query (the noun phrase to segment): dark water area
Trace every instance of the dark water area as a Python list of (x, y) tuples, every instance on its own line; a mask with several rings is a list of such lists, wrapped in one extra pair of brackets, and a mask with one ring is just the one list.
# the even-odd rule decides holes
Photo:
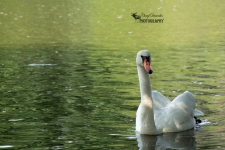
[[(0, 45), (0, 99), (0, 149), (170, 149), (224, 149), (224, 131), (225, 71), (225, 19), (220, 15), (224, 13), (225, 1), (178, 1), (174, 0), (169, 2), (161, 0), (153, 2), (127, 1), (117, 1), (110, 2), (105, 0), (91, 1), (76, 1), (66, 0), (62, 1), (44, 0), (31, 1), (27, 0), (14, 1), (10, 0), (1, 0), (0, 5), (0, 32), (1, 36)], [(178, 95), (188, 90), (195, 95), (197, 108), (206, 114), (200, 118), (210, 120), (210, 125), (201, 127), (198, 131), (191, 130), (179, 133), (172, 133), (155, 136), (139, 135), (135, 133), (135, 123), (136, 111), (140, 102), (140, 92), (135, 61), (136, 53), (142, 49), (150, 50), (152, 57), (152, 65), (154, 72), (151, 76), (152, 88), (160, 92), (172, 100)], [(130, 14), (135, 12), (162, 14), (164, 18), (163, 24), (139, 23)]]

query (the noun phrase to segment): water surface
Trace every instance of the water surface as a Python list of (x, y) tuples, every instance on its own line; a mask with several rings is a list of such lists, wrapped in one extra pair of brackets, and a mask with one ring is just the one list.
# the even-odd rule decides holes
[[(182, 147), (189, 149), (224, 149), (224, 120), (225, 60), (224, 56), (225, 48), (225, 21), (223, 16), (225, 3), (221, 0), (212, 1), (190, 1), (180, 0), (147, 2), (141, 1), (116, 0), (111, 2), (105, 0), (81, 1), (63, 0), (65, 1), (41, 0), (32, 1), (28, 0), (13, 1), (9, 0), (1, 0), (0, 5), (0, 32), (1, 36), (0, 47), (0, 62), (1, 100), (0, 123), (1, 141), (0, 148), (11, 149), (140, 149), (172, 148), (177, 149)], [(214, 124), (205, 126), (196, 132), (192, 130), (181, 133), (175, 133), (156, 136), (141, 136), (135, 134), (135, 117), (137, 108), (140, 102), (139, 86), (135, 62), (136, 53), (141, 49), (150, 49), (152, 57), (152, 65), (154, 72), (151, 76), (152, 88), (159, 91), (172, 100), (178, 95), (186, 90), (190, 91), (195, 95), (197, 108), (203, 111), (206, 115), (201, 119), (207, 119)], [(135, 12), (163, 14), (164, 22), (160, 24), (146, 23), (139, 23), (130, 15)]]

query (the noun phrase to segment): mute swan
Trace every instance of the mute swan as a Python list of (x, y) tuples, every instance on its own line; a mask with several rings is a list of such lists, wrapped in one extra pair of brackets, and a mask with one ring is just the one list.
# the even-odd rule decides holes
[(194, 117), (195, 116), (203, 116), (204, 114), (199, 110), (195, 109), (195, 100), (192, 93), (187, 91), (180, 95), (175, 98), (172, 102), (162, 94), (156, 91), (151, 91), (150, 79), (149, 74), (153, 73), (150, 63), (151, 63), (151, 59), (150, 54), (148, 50), (142, 50), (137, 53), (136, 61), (139, 80), (140, 85), (141, 101), (136, 114), (136, 131), (142, 134), (157, 135), (162, 133), (171, 132), (178, 132), (194, 128), (196, 123)]

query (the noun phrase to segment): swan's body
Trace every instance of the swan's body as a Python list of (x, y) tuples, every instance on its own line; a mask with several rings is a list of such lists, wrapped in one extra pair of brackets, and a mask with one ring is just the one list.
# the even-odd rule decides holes
[(195, 121), (194, 116), (200, 116), (204, 114), (200, 111), (195, 109), (195, 100), (192, 93), (187, 91), (180, 95), (175, 98), (172, 102), (167, 98), (160, 93), (156, 91), (152, 91), (150, 81), (149, 74), (153, 73), (150, 63), (151, 63), (150, 54), (147, 50), (142, 50), (137, 53), (136, 61), (139, 79), (140, 85), (141, 98), (141, 102), (138, 108), (136, 116), (136, 131), (142, 134), (146, 134), (155, 135), (167, 132), (177, 132), (187, 130), (195, 127)]

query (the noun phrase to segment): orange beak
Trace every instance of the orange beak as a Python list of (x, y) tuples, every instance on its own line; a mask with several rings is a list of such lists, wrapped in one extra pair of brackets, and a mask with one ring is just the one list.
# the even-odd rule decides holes
[(149, 63), (147, 60), (146, 58), (143, 63), (144, 67), (147, 73), (148, 72), (150, 75), (151, 73), (152, 75), (153, 71), (150, 65), (150, 61)]

